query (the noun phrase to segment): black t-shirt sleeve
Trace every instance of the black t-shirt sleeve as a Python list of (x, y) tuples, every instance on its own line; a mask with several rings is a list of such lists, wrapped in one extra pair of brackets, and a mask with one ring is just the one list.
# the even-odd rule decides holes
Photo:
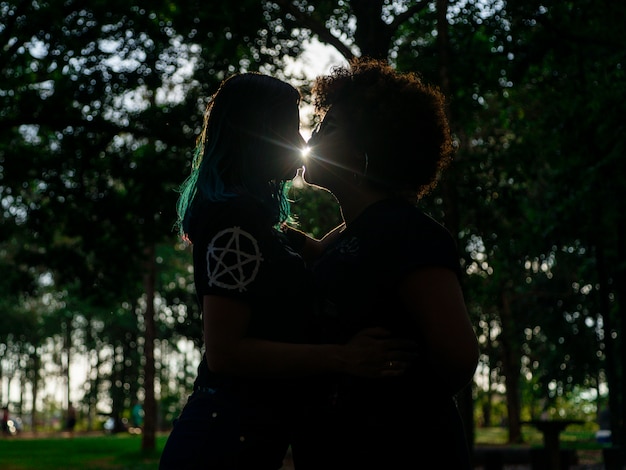
[(443, 267), (451, 270), (460, 277), (460, 265), (456, 243), (450, 232), (442, 225), (423, 213), (420, 217), (409, 217), (402, 221), (398, 231), (392, 235), (392, 239), (388, 245), (390, 248), (389, 259), (394, 259), (396, 274), (400, 279), (417, 269), (431, 267)]
[(233, 206), (225, 205), (224, 210), (209, 214), (205, 225), (194, 245), (194, 265), (196, 290), (199, 297), (211, 294), (246, 299), (255, 294), (262, 288), (258, 283), (266, 263), (263, 238), (268, 235), (263, 232), (271, 229), (262, 226), (252, 213)]

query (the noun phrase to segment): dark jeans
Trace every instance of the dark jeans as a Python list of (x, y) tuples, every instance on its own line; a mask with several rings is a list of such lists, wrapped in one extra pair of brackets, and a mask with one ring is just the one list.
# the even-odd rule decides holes
[(238, 397), (224, 396), (209, 389), (194, 392), (189, 398), (180, 416), (175, 422), (160, 459), (159, 470), (201, 469), (222, 470), (276, 470), (281, 468), (289, 444), (288, 427), (280, 417), (282, 411), (263, 404), (243, 404)]
[(469, 451), (463, 429), (463, 425), (455, 405), (451, 401), (439, 403), (436, 407), (432, 403), (400, 401), (396, 403), (381, 404), (372, 400), (371, 404), (350, 403), (345, 407), (318, 409), (305, 420), (306, 427), (300, 428), (293, 445), (293, 455), (297, 470), (337, 470), (356, 469), (361, 470), (410, 469), (423, 468), (425, 461), (435, 462), (433, 468), (441, 469), (468, 470), (472, 468)]

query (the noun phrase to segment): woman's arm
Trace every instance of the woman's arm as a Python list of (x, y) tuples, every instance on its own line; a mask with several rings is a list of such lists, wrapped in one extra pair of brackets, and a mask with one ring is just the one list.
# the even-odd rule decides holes
[(291, 241), (294, 248), (300, 253), (304, 260), (308, 262), (317, 259), (330, 244), (334, 242), (345, 228), (345, 223), (342, 223), (327, 233), (320, 239), (316, 239), (297, 229), (289, 226), (284, 227), (284, 232)]
[(422, 336), (420, 340), (425, 342), (424, 357), (419, 356), (426, 361), (434, 373), (438, 375), (438, 383), (442, 384), (452, 393), (456, 393), (472, 380), (478, 361), (479, 352), (477, 339), (467, 311), (461, 287), (456, 275), (453, 271), (443, 268), (425, 268), (413, 272), (401, 284), (400, 293)]
[[(314, 374), (338, 372), (374, 378), (401, 375), (415, 355), (415, 344), (408, 341), (389, 338), (388, 333), (381, 329), (373, 329), (365, 330), (356, 336), (347, 344), (326, 344), (322, 345), (285, 343), (247, 337), (246, 333), (250, 317), (250, 310), (246, 303), (230, 298), (206, 294), (203, 301), (205, 352), (209, 368), (214, 372), (253, 377), (283, 377), (302, 376)], [(389, 368), (389, 361), (394, 364)]]

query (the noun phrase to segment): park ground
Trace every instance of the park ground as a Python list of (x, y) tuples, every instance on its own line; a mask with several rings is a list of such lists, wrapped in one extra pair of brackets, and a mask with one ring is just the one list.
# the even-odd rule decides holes
[[(603, 456), (602, 449), (597, 448), (595, 449), (580, 449), (576, 450), (577, 460), (575, 464), (570, 465), (569, 470), (607, 470), (603, 461)], [(73, 434), (66, 431), (61, 432), (57, 431), (55, 432), (39, 432), (36, 434), (29, 432), (22, 432), (17, 436), (8, 437), (8, 439), (21, 439), (54, 438), (63, 437), (69, 439), (76, 437), (89, 436), (103, 436), (102, 431), (84, 432), (77, 432)], [(530, 463), (505, 463), (500, 470), (533, 470)], [(484, 450), (487, 449), (512, 449), (507, 444), (491, 445), (477, 444), (476, 448)], [(289, 453), (285, 457), (284, 465), (280, 470), (294, 470), (293, 462)], [(488, 470), (483, 464), (476, 464), (474, 470)], [(530, 445), (520, 447), (529, 449)], [(519, 450), (520, 446), (514, 447)]]

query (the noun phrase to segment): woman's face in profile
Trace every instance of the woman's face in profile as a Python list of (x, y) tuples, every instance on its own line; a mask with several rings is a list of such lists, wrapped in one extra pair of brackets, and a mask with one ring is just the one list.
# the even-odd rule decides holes
[(298, 104), (293, 105), (285, 108), (281, 111), (273, 130), (269, 132), (267, 138), (272, 149), (271, 156), (272, 165), (270, 170), (272, 174), (270, 179), (283, 180), (288, 180), (293, 178), (296, 174), (297, 169), (301, 168), (302, 164), (301, 155), (306, 143), (300, 133), (300, 122)]
[(335, 106), (330, 108), (319, 125), (313, 132), (307, 144), (309, 151), (304, 165), (305, 169), (304, 177), (307, 183), (327, 188), (332, 191), (335, 185), (345, 183), (347, 177), (356, 170), (353, 157), (354, 147), (347, 134), (343, 125), (346, 117), (340, 108)]

